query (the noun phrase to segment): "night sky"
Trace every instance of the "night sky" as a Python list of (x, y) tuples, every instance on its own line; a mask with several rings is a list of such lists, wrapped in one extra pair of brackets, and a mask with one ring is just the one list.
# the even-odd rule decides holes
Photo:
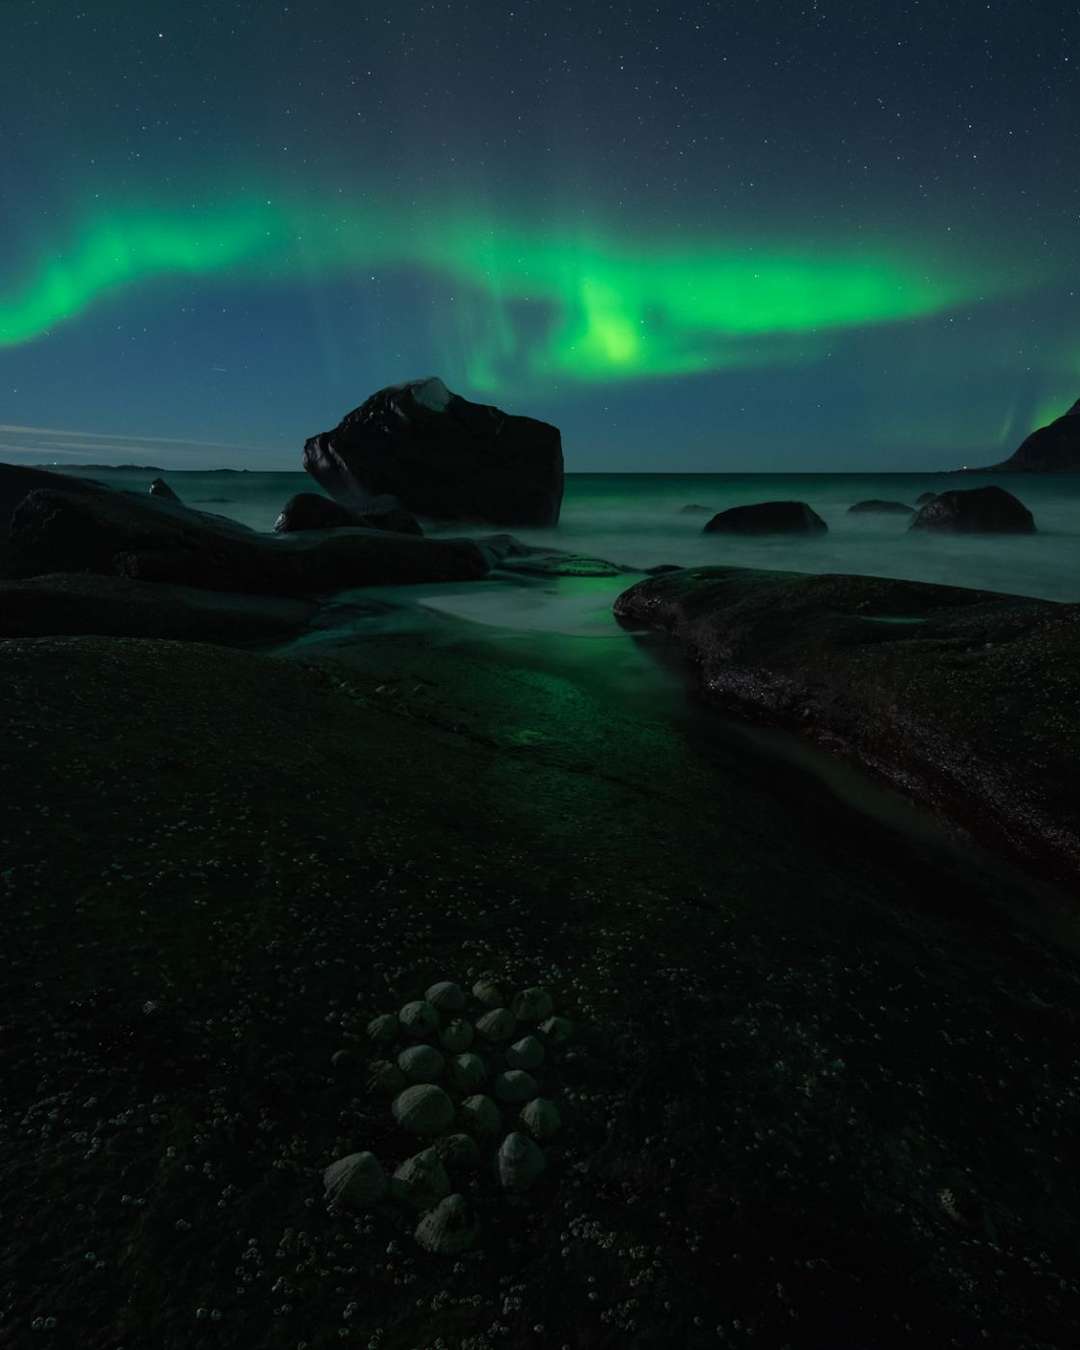
[(455, 392), (560, 425), (568, 470), (933, 470), (995, 460), (1080, 396), (1080, 6), (1055, 0), (663, 3), (476, 2), (180, 0), (0, 0), (0, 459), (299, 469), (302, 443), (385, 384), (438, 373)]

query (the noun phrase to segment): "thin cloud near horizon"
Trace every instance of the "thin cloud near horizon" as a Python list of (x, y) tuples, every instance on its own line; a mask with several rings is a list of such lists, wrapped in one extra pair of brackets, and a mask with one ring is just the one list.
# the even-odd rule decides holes
[[(88, 441), (94, 443), (87, 447), (85, 453), (107, 448), (124, 449), (124, 443), (136, 447), (142, 445), (184, 446), (198, 449), (209, 448), (251, 453), (264, 453), (269, 448), (185, 438), (133, 435), (114, 433), (102, 433), (14, 424), (0, 424), (0, 434), (35, 437), (58, 437), (69, 442)], [(2, 448), (9, 450), (51, 448), (60, 449), (64, 447), (50, 444), (43, 447), (6, 445)], [(71, 446), (65, 453), (80, 453), (76, 447)]]

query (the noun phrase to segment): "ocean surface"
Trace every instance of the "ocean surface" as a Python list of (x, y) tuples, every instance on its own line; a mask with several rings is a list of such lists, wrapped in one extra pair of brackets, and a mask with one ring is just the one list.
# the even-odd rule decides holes
[[(523, 541), (589, 554), (642, 570), (661, 563), (684, 565), (724, 564), (814, 573), (849, 573), (911, 579), (1068, 601), (1080, 601), (1080, 474), (1044, 475), (858, 474), (568, 474), (560, 524), (552, 530), (513, 529)], [(852, 503), (873, 498), (913, 503), (924, 492), (992, 484), (1011, 490), (1034, 514), (1038, 533), (1030, 536), (952, 536), (908, 531), (910, 516), (848, 515)], [(305, 472), (166, 471), (164, 476), (185, 504), (232, 518), (258, 530), (270, 531), (282, 506), (293, 493), (320, 490)], [(828, 523), (828, 534), (811, 537), (740, 538), (703, 534), (706, 515), (680, 513), (680, 507), (694, 503), (715, 511), (763, 500), (805, 500)], [(109, 470), (82, 473), (116, 485), (144, 491), (156, 473)], [(428, 534), (454, 536), (494, 533), (497, 528), (430, 527)]]

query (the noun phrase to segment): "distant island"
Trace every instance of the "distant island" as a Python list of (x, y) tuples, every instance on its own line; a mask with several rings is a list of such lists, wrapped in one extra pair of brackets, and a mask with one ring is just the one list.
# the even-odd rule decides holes
[(1055, 473), (1080, 471), (1080, 399), (1067, 412), (1050, 423), (1032, 432), (1022, 443), (1009, 459), (997, 464), (981, 468), (956, 470), (969, 473), (1003, 472)]
[(167, 471), (158, 466), (130, 464), (96, 464), (92, 463), (80, 465), (56, 465), (57, 469), (81, 472), (86, 470), (101, 471), (130, 471), (149, 472), (160, 474)]

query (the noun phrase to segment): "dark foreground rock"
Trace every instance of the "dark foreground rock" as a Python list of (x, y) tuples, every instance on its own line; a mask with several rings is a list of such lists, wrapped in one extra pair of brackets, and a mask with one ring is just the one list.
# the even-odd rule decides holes
[(996, 848), (1075, 883), (1080, 874), (1080, 797), (1076, 792), (1076, 766), (1080, 752), (1080, 606), (947, 587), (858, 576), (810, 576), (732, 568), (698, 568), (641, 582), (617, 598), (614, 611), (620, 622), (661, 630), (678, 639), (697, 667), (705, 698), (755, 719), (797, 729), (829, 750), (859, 762)]
[(484, 522), (499, 525), (551, 526), (558, 523), (564, 486), (561, 440), (558, 428), (531, 418), (506, 414), (496, 407), (473, 403), (453, 393), (436, 377), (381, 389), (345, 417), (334, 429), (309, 438), (304, 447), (303, 466), (329, 494), (351, 509), (364, 512), (372, 497), (390, 495), (405, 509), (430, 519)]
[(1034, 533), (1036, 528), (1032, 513), (1012, 494), (995, 485), (967, 490), (949, 490), (937, 495), (922, 507), (911, 523), (910, 529), (973, 533)]
[(154, 479), (149, 486), (148, 490), (150, 495), (173, 501), (179, 501), (180, 499), (173, 489), (169, 486), (165, 480), (159, 477)]
[(1012, 472), (1051, 473), (1080, 471), (1080, 399), (1065, 414), (1031, 433), (1007, 460), (984, 469), (964, 470), (960, 472)]
[(914, 508), (904, 503), (886, 500), (871, 499), (853, 504), (848, 510), (848, 514), (859, 513), (867, 513), (909, 515), (915, 514)]
[(827, 530), (827, 524), (807, 503), (791, 501), (777, 501), (734, 507), (715, 515), (703, 528), (706, 533), (718, 532), (744, 534), (794, 533), (819, 533)]
[(290, 596), (315, 594), (360, 585), (474, 579), (485, 575), (489, 567), (479, 549), (469, 540), (433, 540), (389, 531), (347, 528), (276, 535), (259, 534), (236, 523), (156, 498), (113, 491), (75, 492), (35, 489), (14, 508), (8, 537), (24, 575), (52, 572), (91, 572), (223, 591)]
[(354, 511), (333, 499), (317, 493), (299, 493), (290, 498), (275, 521), (274, 530), (279, 533), (289, 533), (303, 530), (337, 528), (349, 526), (386, 530), (417, 535), (424, 534), (421, 525), (409, 512), (397, 509), (363, 513)]
[(296, 598), (242, 595), (93, 574), (53, 574), (21, 580), (0, 581), (0, 638), (87, 635), (173, 639), (238, 645), (282, 639), (305, 628), (317, 614), (316, 604)]
[[(0, 642), (0, 777), (9, 785), (0, 828), (0, 894), (7, 922), (1, 992), (0, 1338), (13, 1347), (275, 1347), (357, 1345), (655, 1350), (964, 1347), (1071, 1350), (1080, 1342), (1076, 1239), (1080, 1176), (1068, 1163), (1080, 1132), (1076, 1063), (1080, 962), (1034, 935), (1028, 895), (851, 809), (787, 761), (742, 752), (713, 717), (678, 725), (558, 666), (561, 638), (524, 664), (531, 642), (433, 647), (425, 634), (359, 643), (324, 665), (191, 644), (91, 638)], [(415, 1244), (416, 1215), (389, 1199), (361, 1216), (326, 1206), (321, 1173), (344, 1152), (370, 1148), (389, 1172), (419, 1149), (368, 1085), (366, 1025), (448, 978), (468, 988), (487, 969), (508, 992), (541, 983), (578, 1031), (541, 1069), (562, 1117), (542, 1176), (519, 1204), (501, 1193), (490, 1168), (450, 1174), (481, 1223), (475, 1250), (447, 1259)]]
[(916, 498), (916, 506), (921, 506), (928, 502), (933, 500), (938, 494), (930, 491), (925, 491)]

